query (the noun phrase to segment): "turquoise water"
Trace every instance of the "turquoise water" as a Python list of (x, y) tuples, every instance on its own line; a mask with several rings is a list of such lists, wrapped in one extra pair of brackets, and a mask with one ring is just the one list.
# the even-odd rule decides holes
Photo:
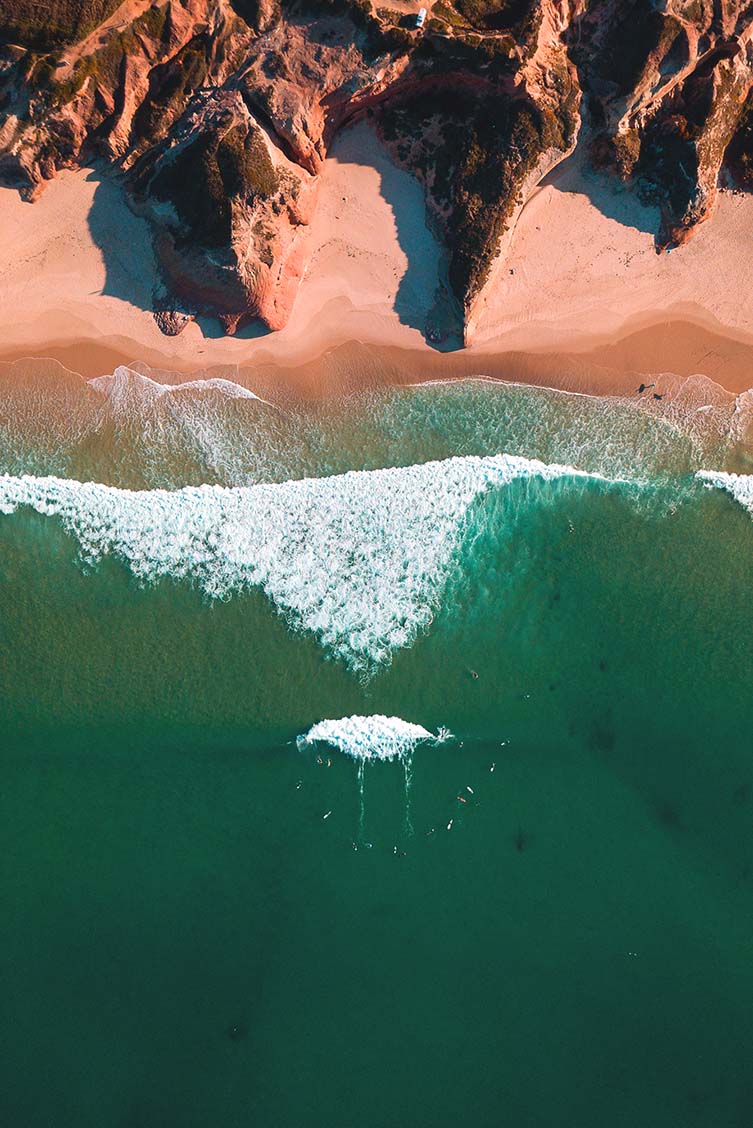
[[(568, 1125), (724, 1128), (751, 1123), (753, 816), (753, 522), (743, 500), (694, 478), (699, 468), (750, 472), (746, 407), (696, 382), (665, 409), (480, 383), (394, 391), (315, 409), (268, 406), (219, 387), (160, 393), (125, 375), (103, 389), (72, 380), (56, 400), (39, 379), (3, 390), (0, 514), (0, 897), (3, 908), (0, 1118), (11, 1126), (243, 1126)], [(417, 744), (407, 762), (367, 762), (362, 769), (333, 745), (295, 743), (317, 721), (383, 714), (454, 736)], [(496, 460), (501, 453), (587, 471), (587, 476)], [(230, 492), (175, 494), (203, 482), (229, 487)], [(20, 473), (53, 478), (17, 484)]]

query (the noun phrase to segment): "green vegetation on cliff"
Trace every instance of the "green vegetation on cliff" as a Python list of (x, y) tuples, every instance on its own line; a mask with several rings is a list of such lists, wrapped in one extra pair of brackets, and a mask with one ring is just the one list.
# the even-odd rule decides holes
[(48, 66), (48, 73), (45, 82), (49, 81), (51, 98), (53, 105), (65, 105), (80, 93), (88, 79), (111, 88), (115, 85), (124, 57), (142, 50), (142, 40), (158, 42), (166, 31), (166, 9), (153, 6), (122, 30), (114, 31), (101, 46), (77, 59), (70, 78), (62, 82), (55, 82), (54, 69), (50, 64), (51, 55), (41, 63)]
[(0, 4), (0, 42), (14, 42), (24, 46), (40, 49), (48, 49), (82, 39), (92, 31), (116, 9), (121, 0), (3, 0)]
[(753, 191), (753, 95), (749, 95), (747, 100), (736, 132), (727, 150), (726, 159), (735, 179), (739, 185), (749, 191)]
[(628, 0), (612, 12), (608, 7), (608, 0), (598, 0), (589, 7), (587, 18), (578, 22), (575, 30), (571, 30), (571, 48), (573, 57), (581, 68), (584, 81), (587, 86), (606, 82), (615, 87), (618, 94), (624, 95), (634, 88), (651, 54), (662, 57), (669, 52), (682, 31), (680, 21), (658, 10), (653, 0)]
[(473, 297), (483, 287), (499, 248), (499, 244), (518, 203), (521, 186), (548, 147), (567, 143), (559, 126), (528, 101), (507, 98), (490, 90), (482, 96), (457, 88), (428, 93), (384, 110), (381, 118), (383, 133), (405, 165), (419, 172), (429, 191), (450, 252), (449, 275), (452, 290), (462, 303)]
[(504, 30), (521, 31), (538, 6), (533, 0), (455, 0), (455, 7), (473, 27), (498, 31)]
[(185, 244), (195, 242), (209, 249), (227, 245), (231, 237), (232, 203), (236, 198), (251, 202), (257, 198), (269, 198), (279, 190), (280, 182), (258, 128), (239, 123), (222, 133), (218, 131), (202, 133), (173, 158), (169, 156), (149, 184), (149, 189), (156, 197), (173, 203), (184, 226), (180, 241)]
[(137, 141), (144, 140), (151, 143), (162, 139), (180, 114), (193, 94), (206, 81), (211, 51), (211, 41), (207, 35), (201, 35), (192, 40), (175, 56), (152, 70), (149, 82), (149, 93), (134, 115), (132, 134)]

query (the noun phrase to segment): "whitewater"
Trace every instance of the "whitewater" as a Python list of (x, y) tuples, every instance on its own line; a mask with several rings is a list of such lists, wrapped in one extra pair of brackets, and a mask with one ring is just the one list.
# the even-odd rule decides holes
[(419, 724), (407, 721), (399, 717), (376, 714), (368, 716), (355, 715), (337, 719), (326, 719), (315, 724), (308, 731), (297, 738), (297, 747), (301, 749), (321, 743), (330, 745), (351, 758), (361, 762), (377, 760), (388, 761), (409, 757), (419, 744), (427, 743), (436, 744), (452, 739), (449, 730), (443, 727), (435, 734)]
[(730, 473), (719, 471), (703, 470), (696, 473), (696, 478), (710, 488), (722, 489), (732, 495), (737, 502), (753, 516), (753, 475)]
[(389, 661), (394, 651), (408, 646), (428, 627), (439, 605), (472, 504), (489, 490), (520, 480), (588, 479), (598, 477), (567, 466), (505, 454), (491, 457), (465, 456), (406, 467), (350, 472), (337, 476), (240, 487), (203, 486), (137, 491), (53, 477), (0, 476), (0, 513), (10, 515), (23, 506), (57, 520), (79, 543), (82, 562), (90, 568), (107, 555), (125, 562), (139, 582), (154, 583), (164, 578), (194, 582), (211, 600), (224, 599), (252, 588), (261, 588), (292, 629), (312, 633), (329, 654), (343, 661), (352, 672), (368, 675)]

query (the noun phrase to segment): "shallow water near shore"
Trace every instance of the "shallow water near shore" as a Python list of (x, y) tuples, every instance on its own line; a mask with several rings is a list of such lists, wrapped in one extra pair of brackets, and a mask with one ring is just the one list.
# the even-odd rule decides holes
[[(0, 895), (4, 909), (4, 1051), (0, 1068), (0, 1114), (12, 1126), (257, 1124), (282, 1126), (567, 1124), (675, 1127), (744, 1125), (753, 1115), (750, 933), (753, 922), (753, 600), (753, 520), (742, 504), (694, 477), (699, 469), (746, 471), (749, 456), (740, 404), (697, 402), (667, 411), (471, 382), (390, 393), (307, 415), (202, 388), (187, 409), (163, 398), (145, 416), (118, 414), (107, 397), (82, 405), (80, 441), (66, 445), (56, 417), (19, 398), (5, 418), (0, 515)], [(448, 738), (417, 743), (408, 760), (366, 762), (360, 766), (333, 744), (297, 742), (317, 721), (392, 716)], [(226, 487), (207, 510), (203, 495), (155, 494), (207, 482)], [(219, 599), (206, 577), (228, 579)], [(34, 411), (36, 434), (18, 425)], [(144, 390), (124, 377), (128, 398)]]

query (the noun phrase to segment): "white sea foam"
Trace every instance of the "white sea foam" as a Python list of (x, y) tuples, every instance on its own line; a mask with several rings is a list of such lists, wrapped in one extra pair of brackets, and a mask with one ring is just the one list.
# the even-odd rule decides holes
[[(229, 485), (249, 485), (261, 480), (272, 480), (280, 448), (288, 451), (287, 428), (279, 410), (242, 385), (220, 376), (174, 384), (164, 383), (131, 368), (119, 366), (112, 375), (89, 381), (101, 402), (92, 421), (93, 433), (91, 449), (107, 448), (104, 465), (117, 465), (119, 474), (137, 475), (136, 488), (154, 485), (172, 489), (193, 480), (212, 481)], [(277, 480), (295, 476), (282, 473)]]
[(753, 516), (753, 475), (746, 475), (717, 471), (701, 470), (696, 473), (696, 479), (703, 481), (708, 488), (716, 488), (726, 490)]
[(135, 397), (150, 398), (188, 394), (205, 391), (216, 391), (227, 397), (265, 401), (249, 389), (228, 379), (216, 377), (171, 384), (162, 383), (126, 366), (118, 366), (111, 375), (105, 375), (93, 378), (87, 381), (90, 386), (114, 402), (125, 395), (130, 399)]
[(486, 491), (520, 478), (590, 477), (570, 467), (546, 464), (508, 454), (491, 457), (461, 457), (402, 468), (350, 472), (340, 476), (240, 487), (198, 486), (174, 490), (132, 491), (53, 477), (0, 476), (0, 513), (11, 514), (21, 505), (59, 519), (67, 532), (79, 540), (83, 560), (91, 566), (108, 554), (125, 561), (139, 580), (152, 583), (166, 577), (194, 582), (211, 598), (222, 599), (256, 586), (263, 590), (293, 629), (313, 632), (325, 648), (355, 672), (367, 674), (388, 661), (395, 650), (410, 645), (431, 622), (450, 573), (470, 505)]
[(298, 747), (302, 748), (320, 742), (329, 744), (357, 761), (386, 760), (409, 757), (418, 744), (426, 742), (439, 743), (451, 738), (450, 732), (442, 727), (436, 735), (420, 725), (405, 721), (398, 717), (379, 715), (363, 716), (356, 715), (345, 718), (324, 720), (316, 724), (305, 734), (297, 738)]

